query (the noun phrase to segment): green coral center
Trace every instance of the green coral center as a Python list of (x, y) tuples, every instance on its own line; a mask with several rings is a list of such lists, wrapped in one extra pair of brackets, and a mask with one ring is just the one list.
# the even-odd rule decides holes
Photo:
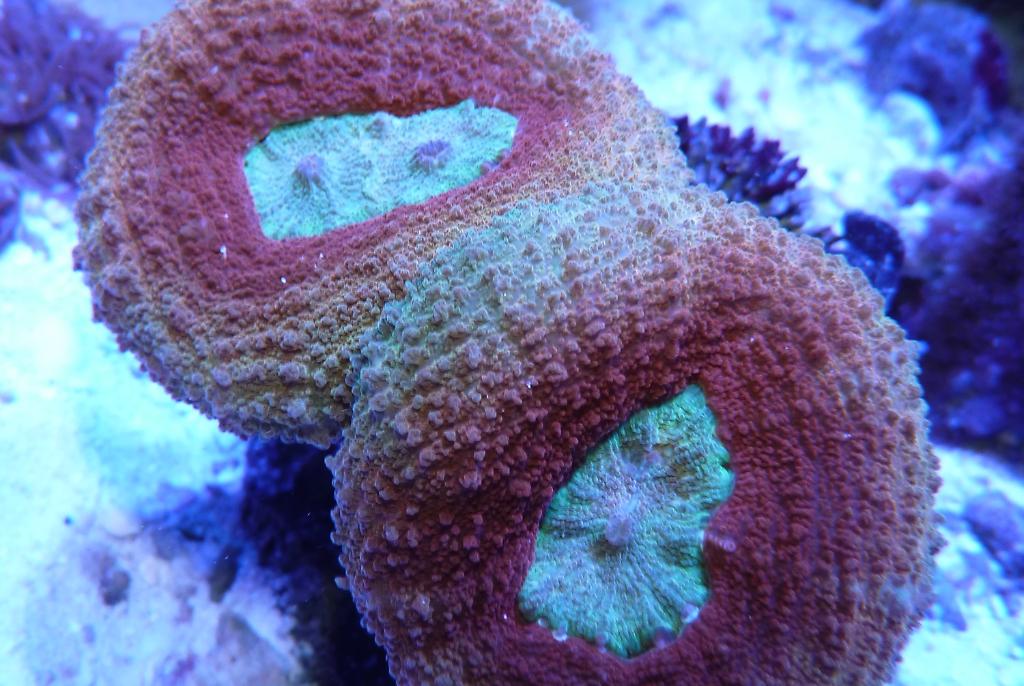
[(534, 560), (519, 595), (519, 607), (527, 619), (549, 626), (557, 637), (578, 636), (622, 657), (632, 657), (679, 635), (686, 624), (694, 620), (709, 596), (702, 558), (703, 532), (712, 513), (732, 492), (733, 478), (727, 467), (729, 455), (715, 434), (715, 420), (700, 388), (694, 384), (664, 404), (634, 413), (619, 429), (589, 453), (584, 462), (552, 499), (538, 533)]
[(473, 181), (498, 162), (512, 144), (517, 124), (516, 117), (495, 108), (478, 107), (470, 100), (448, 108), (440, 108), (403, 118), (384, 113), (350, 114), (312, 119), (277, 127), (249, 150), (244, 159), (244, 171), (264, 235), (273, 239), (312, 236), (378, 216), (403, 205), (416, 204)]

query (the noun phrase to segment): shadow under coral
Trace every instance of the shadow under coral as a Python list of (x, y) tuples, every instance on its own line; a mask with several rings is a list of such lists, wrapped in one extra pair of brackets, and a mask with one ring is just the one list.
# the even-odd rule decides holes
[(305, 445), (254, 439), (249, 442), (246, 453), (247, 465), (241, 516), (242, 529), (257, 551), (259, 564), (277, 574), (274, 592), (282, 608), (293, 615), (295, 622), (294, 638), (309, 648), (304, 660), (307, 671), (316, 684), (337, 684), (367, 686), (392, 685), (384, 652), (360, 625), (360, 618), (349, 592), (339, 589), (334, 580), (338, 573), (337, 550), (329, 539), (333, 528), (330, 513), (334, 505), (334, 491), (323, 460), (332, 452)]

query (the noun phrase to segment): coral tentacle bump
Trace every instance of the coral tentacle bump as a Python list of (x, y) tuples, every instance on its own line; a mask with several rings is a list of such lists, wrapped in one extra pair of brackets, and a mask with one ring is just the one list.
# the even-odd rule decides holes
[[(570, 16), (538, 2), (347, 1), (196, 0), (182, 5), (145, 33), (114, 87), (82, 185), (77, 215), (82, 230), (77, 260), (93, 290), (95, 315), (115, 331), (121, 346), (138, 354), (152, 378), (232, 431), (330, 444), (349, 419), (348, 356), (358, 335), (377, 319), (382, 303), (400, 296), (419, 264), (464, 231), (483, 224), (521, 198), (575, 193), (590, 181), (614, 176), (635, 179), (676, 163), (669, 133), (629, 80), (615, 73), (609, 58), (594, 49)], [(280, 126), (344, 114), (409, 116), (470, 101), (517, 118), (513, 145), (474, 181), (427, 200), (314, 236), (280, 239), (265, 236), (244, 169), (246, 153)], [(278, 173), (300, 185), (309, 173), (308, 155)], [(359, 181), (346, 176), (352, 160), (340, 160), (334, 178), (340, 186)], [(384, 117), (367, 135), (388, 127), (391, 119)], [(321, 152), (312, 140), (310, 154)]]
[[(749, 206), (694, 185), (670, 126), (564, 11), (534, 0), (230, 0), (184, 3), (147, 34), (122, 73), (83, 181), (77, 260), (93, 290), (95, 311), (161, 384), (234, 430), (325, 444), (345, 433), (340, 450), (330, 461), (337, 499), (335, 540), (355, 599), (400, 685), (883, 684), (930, 601), (933, 557), (939, 545), (932, 508), (938, 481), (917, 373), (917, 348), (883, 312), (883, 300), (862, 275), (814, 239), (787, 233)], [(508, 115), (516, 120), (511, 146), (466, 182), (463, 143), (488, 157), (507, 134)], [(422, 199), (396, 169), (420, 176), (441, 193)], [(377, 196), (391, 184), (407, 200), (397, 205)]]

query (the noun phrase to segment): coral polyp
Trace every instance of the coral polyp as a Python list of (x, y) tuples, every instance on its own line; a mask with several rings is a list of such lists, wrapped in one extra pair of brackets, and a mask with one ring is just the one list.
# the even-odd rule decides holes
[(452, 107), (435, 109), (404, 118), (382, 112), (371, 114), (347, 114), (278, 126), (246, 153), (244, 169), (263, 233), (273, 239), (314, 236), (376, 217), (401, 206), (413, 205), (468, 184), (482, 176), (487, 165), (496, 164), (511, 147), (517, 124), (516, 118), (495, 108), (477, 107), (471, 100)]
[(323, 156), (313, 153), (302, 156), (294, 166), (293, 175), (303, 189), (309, 192), (314, 187), (323, 189), (325, 185), (325, 164)]
[(698, 386), (691, 386), (661, 405), (639, 411), (594, 449), (550, 502), (537, 536), (536, 554), (519, 595), (519, 607), (527, 619), (546, 624), (556, 635), (581, 637), (625, 658), (639, 654), (657, 644), (675, 638), (707, 600), (708, 592), (702, 560), (703, 531), (711, 514), (732, 491), (732, 477), (727, 468), (728, 454), (715, 434), (715, 421)]
[[(666, 167), (686, 175), (661, 116), (594, 46), (566, 12), (539, 0), (516, 1), (424, 0), (193, 0), (182, 3), (144, 35), (113, 88), (76, 207), (82, 240), (74, 255), (93, 292), (94, 313), (173, 396), (189, 402), (233, 432), (329, 445), (350, 419), (349, 357), (386, 302), (400, 297), (419, 264), (466, 231), (485, 224), (525, 198), (572, 194), (614, 174), (635, 183)], [(347, 139), (331, 137), (347, 127)]]

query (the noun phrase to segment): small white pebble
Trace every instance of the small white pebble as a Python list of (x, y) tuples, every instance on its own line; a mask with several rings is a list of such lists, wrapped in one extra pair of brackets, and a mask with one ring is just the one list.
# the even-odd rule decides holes
[(98, 515), (97, 522), (107, 533), (116, 538), (130, 538), (136, 536), (142, 529), (142, 524), (132, 513), (116, 506), (111, 506), (102, 510)]

